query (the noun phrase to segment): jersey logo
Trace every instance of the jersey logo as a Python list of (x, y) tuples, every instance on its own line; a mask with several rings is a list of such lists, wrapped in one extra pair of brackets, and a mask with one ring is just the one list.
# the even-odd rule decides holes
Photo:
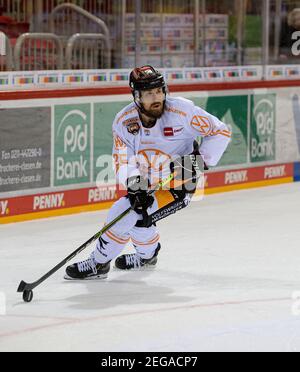
[(139, 164), (149, 169), (150, 170), (151, 169), (155, 172), (161, 172), (165, 167), (169, 165), (171, 158), (171, 156), (158, 149), (154, 149), (148, 148), (150, 149), (146, 149), (139, 151), (138, 155), (139, 159)]
[(210, 121), (207, 117), (203, 116), (194, 116), (191, 122), (191, 126), (196, 130), (203, 136), (209, 136), (213, 129)]
[(133, 122), (135, 123), (128, 124), (126, 125), (127, 129), (127, 131), (131, 134), (135, 136), (138, 135), (139, 132), (141, 128), (139, 123), (137, 122)]
[(170, 137), (174, 136), (174, 131), (172, 127), (165, 127), (164, 130), (164, 134), (166, 137)]
[(164, 133), (165, 137), (172, 137), (180, 135), (184, 129), (183, 127), (165, 127), (164, 129)]
[(174, 130), (174, 136), (181, 134), (184, 129), (183, 127), (175, 127)]

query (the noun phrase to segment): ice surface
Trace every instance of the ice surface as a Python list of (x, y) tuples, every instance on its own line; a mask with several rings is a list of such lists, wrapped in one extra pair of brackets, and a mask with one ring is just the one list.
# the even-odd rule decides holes
[[(33, 303), (25, 304), (16, 290), (20, 281), (34, 281), (54, 266), (101, 228), (105, 219), (106, 211), (10, 225), (1, 225), (0, 231), (0, 351), (216, 351), (300, 351), (300, 306), (294, 298), (300, 295), (300, 257), (300, 183), (210, 196), (160, 223), (162, 249), (156, 269), (151, 271), (125, 273), (112, 270), (107, 280), (94, 282), (67, 282), (63, 280), (64, 270), (60, 271), (35, 290)], [(93, 247), (89, 248), (78, 257), (84, 260)]]

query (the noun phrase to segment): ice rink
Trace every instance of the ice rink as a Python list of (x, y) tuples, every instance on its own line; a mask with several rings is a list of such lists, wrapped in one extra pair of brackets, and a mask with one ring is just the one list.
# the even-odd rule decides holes
[[(33, 302), (26, 305), (16, 290), (21, 279), (30, 282), (36, 280), (98, 231), (102, 227), (107, 211), (16, 224), (0, 226), (0, 300), (0, 351), (176, 351), (300, 351), (300, 183), (221, 194), (210, 196), (160, 223), (162, 249), (156, 270), (125, 273), (111, 270), (108, 280), (93, 282), (67, 282), (63, 280), (64, 269), (60, 271), (35, 290)], [(84, 260), (93, 247), (89, 248), (78, 257)]]

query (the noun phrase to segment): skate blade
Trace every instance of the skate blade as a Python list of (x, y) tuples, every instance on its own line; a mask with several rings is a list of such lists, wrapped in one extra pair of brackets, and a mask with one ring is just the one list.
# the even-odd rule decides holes
[(65, 274), (64, 279), (68, 281), (76, 281), (80, 282), (87, 281), (93, 281), (107, 279), (108, 275), (106, 274), (101, 275), (97, 276), (89, 277), (82, 279), (77, 278), (73, 278)]
[(118, 267), (114, 266), (113, 265), (113, 269), (114, 271), (123, 272), (136, 272), (151, 271), (155, 270), (156, 266), (154, 265), (146, 265), (140, 268), (126, 269), (119, 269)]

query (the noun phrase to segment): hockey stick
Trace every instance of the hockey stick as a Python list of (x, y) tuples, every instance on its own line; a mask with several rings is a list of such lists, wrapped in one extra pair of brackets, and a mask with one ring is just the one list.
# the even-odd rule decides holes
[[(108, 224), (100, 231), (98, 232), (86, 242), (83, 244), (71, 254), (38, 280), (32, 283), (27, 283), (23, 281), (20, 282), (17, 292), (23, 293), (23, 300), (26, 302), (31, 302), (33, 298), (33, 289), (37, 287), (61, 268), (67, 263), (80, 253), (92, 243), (97, 240), (101, 236), (132, 211), (132, 206), (126, 210), (120, 215)], [(155, 188), (148, 193), (151, 195), (166, 185), (173, 180), (174, 176), (172, 173), (168, 178), (160, 182)]]

